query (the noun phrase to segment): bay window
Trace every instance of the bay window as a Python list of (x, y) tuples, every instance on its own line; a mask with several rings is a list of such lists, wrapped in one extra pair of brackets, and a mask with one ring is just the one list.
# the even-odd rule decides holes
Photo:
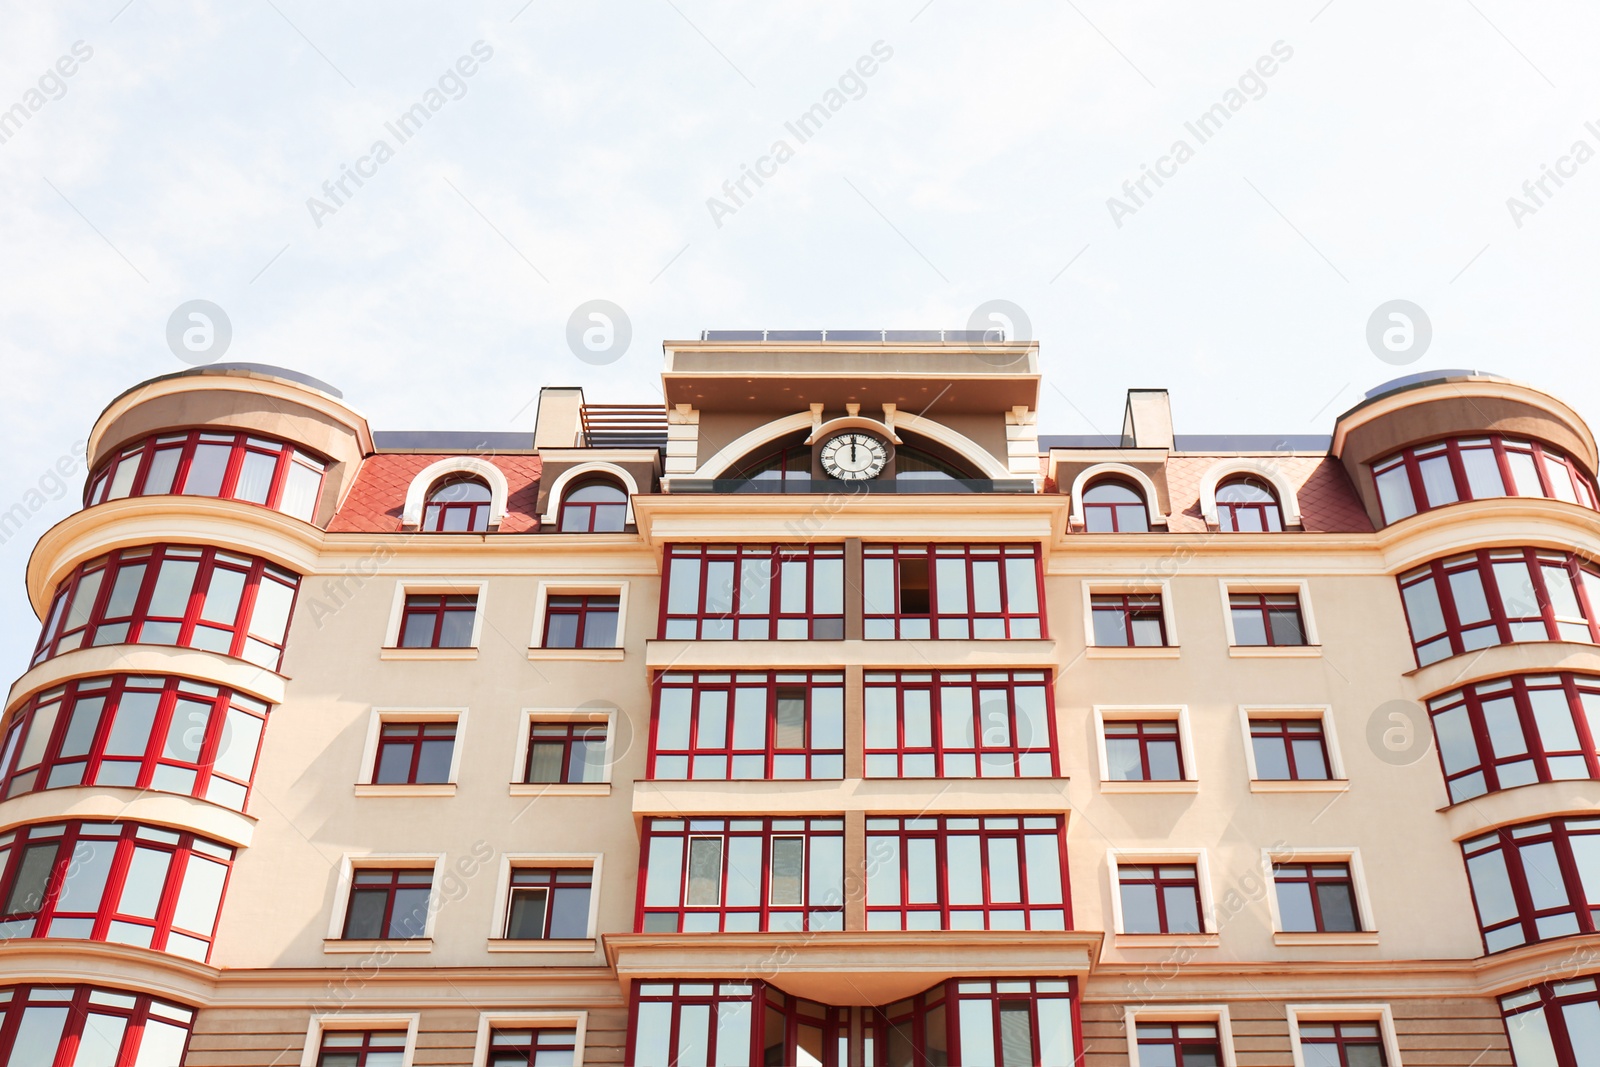
[(930, 545), (864, 545), (863, 580), (865, 610), (864, 636), (869, 639), (1036, 639), (1044, 636), (1042, 570), (1038, 544), (1001, 544), (979, 545), (938, 544)]
[(283, 644), (300, 577), (264, 560), (214, 548), (179, 545), (158, 545), (118, 550), (80, 565), (58, 586), (33, 661), (35, 665), (55, 655), (84, 647), (129, 643), (189, 647), (234, 656), (274, 671), (280, 666)]
[(978, 672), (954, 671), (910, 672), (871, 672), (865, 673), (865, 777), (873, 778), (1051, 777), (1057, 773), (1054, 737), (1054, 718), (1049, 671)]
[(927, 816), (867, 819), (867, 929), (876, 930), (1066, 930), (1070, 925), (1065, 876), (1065, 842), (1061, 817), (1053, 816)]
[(640, 876), (642, 888), (638, 927), (641, 932), (674, 932), (842, 930), (844, 897), (844, 820), (837, 818), (695, 818), (683, 819), (653, 818), (645, 820)]
[(131, 823), (74, 821), (25, 826), (0, 834), (0, 938), (76, 938), (135, 945), (203, 961), (207, 958), (233, 854), (232, 848), (194, 835)]
[(0, 796), (8, 798), (39, 790), (79, 786), (112, 786), (196, 796), (236, 810), (244, 810), (269, 705), (243, 694), (195, 680), (172, 677), (115, 675), (75, 680), (33, 696), (13, 717), (0, 752)]
[(1600, 630), (1595, 626), (1594, 606), (1600, 596), (1600, 574), (1573, 554), (1532, 548), (1484, 549), (1432, 562), (1398, 577), (1418, 666), (1425, 666), (1449, 656), (1494, 645), (1530, 641), (1558, 641), (1600, 643)]
[(844, 675), (839, 672), (790, 673), (786, 672), (664, 672), (657, 679), (652, 727), (649, 777), (662, 780), (797, 779), (841, 779), (844, 773)]
[(844, 562), (842, 545), (782, 546), (781, 545), (667, 545), (660, 634), (665, 639), (716, 640), (834, 640), (843, 638)]
[(1590, 476), (1569, 457), (1539, 442), (1490, 435), (1479, 437), (1452, 439), (1414, 446), (1371, 465), (1385, 522), (1392, 523), (1416, 513), (1461, 501), (1510, 496), (1551, 498), (1595, 508), (1595, 488)]
[(1593, 1067), (1600, 1042), (1600, 985), (1593, 975), (1544, 983), (1500, 998), (1500, 1006), (1516, 1063), (1524, 1067)]
[(944, 1063), (993, 1067), (1070, 1067), (1077, 1062), (1071, 980), (969, 980), (955, 979), (918, 995), (868, 1012), (879, 1020), (887, 1057), (877, 1062), (898, 1065)]
[(141, 993), (109, 988), (34, 984), (0, 987), (0, 1062), (19, 1067), (178, 1067), (183, 1062), (194, 1016), (192, 1009)]
[(327, 463), (307, 451), (284, 442), (247, 433), (192, 430), (154, 436), (124, 448), (103, 463), (92, 476), (85, 496), (85, 507), (125, 497), (170, 494), (196, 495), (241, 500), (269, 507), (310, 523), (313, 519)]
[(1459, 803), (1490, 792), (1538, 782), (1580, 779), (1600, 779), (1600, 758), (1595, 747), (1600, 734), (1600, 678), (1566, 673), (1516, 676), (1473, 684), (1427, 701), (1451, 803)]
[(1564, 818), (1504, 827), (1499, 830), (1464, 842), (1462, 846), (1486, 950), (1490, 953), (1566, 935), (1595, 932), (1600, 911), (1600, 819)]

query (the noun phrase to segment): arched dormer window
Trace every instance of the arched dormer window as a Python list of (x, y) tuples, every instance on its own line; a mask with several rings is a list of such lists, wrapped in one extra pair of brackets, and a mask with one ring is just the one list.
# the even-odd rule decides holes
[(1226, 532), (1281, 532), (1284, 528), (1283, 516), (1277, 495), (1271, 486), (1262, 479), (1247, 475), (1233, 476), (1219, 486), (1215, 494), (1219, 529)]
[(428, 492), (421, 525), (422, 532), (487, 532), (489, 525), (489, 516), (492, 494), (488, 485), (479, 477), (469, 474), (450, 474), (433, 483)]
[(561, 503), (559, 529), (562, 533), (614, 533), (623, 531), (627, 522), (628, 496), (624, 489), (612, 479), (601, 477), (583, 480), (567, 491)]
[(1090, 485), (1083, 493), (1084, 531), (1091, 533), (1116, 532), (1148, 532), (1150, 528), (1148, 506), (1143, 494), (1130, 483), (1119, 478), (1103, 478)]

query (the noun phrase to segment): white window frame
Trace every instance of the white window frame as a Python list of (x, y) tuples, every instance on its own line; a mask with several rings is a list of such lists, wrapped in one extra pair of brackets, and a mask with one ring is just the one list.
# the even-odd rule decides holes
[[(487, 947), (489, 952), (570, 953), (593, 953), (597, 946), (597, 931), (603, 855), (599, 853), (501, 853), (496, 892)], [(592, 880), (586, 938), (581, 939), (509, 939), (504, 936), (510, 900), (510, 878), (514, 868), (582, 868), (590, 870)]]
[[(1102, 793), (1190, 793), (1198, 791), (1199, 777), (1192, 739), (1188, 709), (1186, 705), (1097, 705), (1093, 707), (1100, 789)], [(1126, 781), (1110, 779), (1105, 723), (1109, 721), (1123, 721), (1140, 719), (1172, 719), (1178, 723), (1178, 738), (1184, 774), (1183, 778), (1170, 781)]]
[[(1349, 783), (1334, 727), (1334, 719), (1331, 705), (1302, 705), (1280, 704), (1247, 705), (1241, 704), (1239, 710), (1247, 771), (1252, 792), (1341, 792), (1349, 790)], [(1259, 780), (1251, 733), (1251, 720), (1255, 718), (1314, 720), (1320, 722), (1328, 759), (1330, 778), (1325, 780)]]
[[(535, 602), (534, 624), (527, 655), (530, 660), (571, 660), (620, 661), (625, 658), (628, 597), (630, 582), (625, 580), (571, 581), (565, 580), (551, 581), (541, 580), (538, 585)], [(605, 648), (546, 648), (542, 646), (549, 598), (553, 595), (616, 595), (618, 599), (617, 624), (617, 646)]]
[[(468, 712), (467, 708), (375, 707), (371, 709), (358, 779), (353, 790), (357, 796), (454, 796), (457, 790)], [(453, 722), (457, 729), (446, 783), (415, 784), (411, 783), (379, 784), (372, 781), (375, 773), (382, 728), (386, 723)]]
[(1145, 505), (1149, 524), (1154, 532), (1156, 527), (1166, 527), (1168, 518), (1160, 511), (1154, 482), (1146, 473), (1131, 465), (1115, 462), (1101, 462), (1086, 468), (1076, 476), (1070, 490), (1070, 524), (1073, 529), (1082, 530), (1086, 528), (1086, 515), (1083, 495), (1091, 482), (1106, 478), (1114, 480), (1119, 477), (1133, 482), (1138, 485), (1145, 498)]
[[(393, 660), (432, 659), (465, 660), (476, 659), (481, 642), (487, 598), (487, 581), (483, 579), (404, 578), (397, 581), (380, 657)], [(460, 648), (403, 648), (398, 645), (406, 597), (413, 594), (476, 595), (476, 604), (470, 645)]]
[(323, 1037), (327, 1032), (389, 1030), (404, 1029), (407, 1035), (401, 1067), (410, 1067), (413, 1061), (420, 1017), (418, 1013), (360, 1014), (329, 1013), (311, 1015), (301, 1061), (301, 1067), (316, 1067)]
[(1200, 480), (1199, 497), (1202, 515), (1210, 531), (1220, 530), (1220, 515), (1215, 493), (1224, 480), (1235, 475), (1249, 475), (1257, 477), (1271, 485), (1275, 490), (1285, 532), (1303, 524), (1296, 489), (1285, 475), (1275, 457), (1238, 457), (1219, 461), (1205, 471)]
[[(1359, 848), (1351, 847), (1321, 847), (1311, 848), (1261, 849), (1261, 858), (1264, 876), (1270, 889), (1268, 900), (1274, 943), (1278, 945), (1367, 945), (1379, 943), (1379, 929), (1372, 906)], [(1361, 929), (1350, 932), (1298, 931), (1290, 932), (1283, 929), (1273, 868), (1278, 863), (1342, 863), (1347, 865), (1350, 872)]]
[[(1126, 579), (1086, 579), (1081, 582), (1085, 653), (1088, 658), (1177, 658), (1180, 654), (1176, 616), (1169, 580), (1142, 580), (1130, 578)], [(1097, 594), (1146, 594), (1156, 593), (1161, 597), (1162, 614), (1167, 644), (1159, 646), (1100, 646), (1094, 643), (1092, 597)]]
[(635, 524), (633, 498), (641, 494), (637, 481), (624, 467), (608, 461), (591, 460), (573, 465), (559, 475), (550, 489), (546, 512), (540, 516), (540, 526), (550, 526), (553, 532), (559, 532), (559, 517), (569, 485), (578, 479), (600, 475), (612, 478), (619, 482), (626, 498), (625, 525)]
[(1300, 1036), (1300, 1022), (1378, 1022), (1388, 1067), (1403, 1067), (1391, 1009), (1387, 1003), (1362, 1003), (1358, 1004), (1289, 1004), (1285, 1006), (1289, 1025), (1291, 1044), (1295, 1067), (1306, 1067)]
[(573, 1063), (579, 1067), (583, 1066), (587, 1019), (587, 1011), (527, 1011), (523, 1012), (480, 1012), (472, 1063), (474, 1067), (487, 1067), (492, 1031), (497, 1028), (504, 1029), (566, 1029), (570, 1028), (576, 1031)]
[(426, 467), (415, 475), (409, 484), (402, 512), (402, 528), (414, 532), (419, 529), (424, 515), (428, 493), (436, 482), (452, 473), (462, 473), (477, 476), (485, 482), (491, 493), (487, 526), (488, 533), (497, 531), (508, 510), (509, 482), (498, 466), (481, 456), (457, 456), (440, 460)]
[[(1107, 853), (1114, 940), (1116, 947), (1158, 947), (1184, 945), (1217, 945), (1220, 940), (1220, 926), (1216, 913), (1207, 849), (1111, 848)], [(1128, 933), (1125, 928), (1120, 893), (1120, 866), (1183, 864), (1195, 866), (1199, 885), (1202, 932), (1194, 934), (1164, 933)]]
[[(1220, 578), (1219, 583), (1224, 623), (1230, 656), (1236, 658), (1275, 658), (1321, 657), (1322, 653), (1321, 640), (1315, 619), (1309, 589), (1309, 582), (1304, 579), (1240, 578)], [(1297, 594), (1302, 624), (1308, 642), (1304, 645), (1290, 646), (1256, 645), (1240, 646), (1237, 641), (1232, 620), (1230, 594), (1234, 593), (1265, 594), (1293, 593)]]
[(1128, 1049), (1128, 1063), (1134, 1067), (1141, 1067), (1138, 1052), (1137, 1023), (1186, 1022), (1211, 1023), (1216, 1024), (1222, 1056), (1223, 1067), (1237, 1067), (1228, 1006), (1216, 1005), (1176, 1006), (1159, 1008), (1128, 1006), (1124, 1009), (1124, 1024)]
[[(558, 708), (538, 707), (522, 709), (510, 775), (509, 796), (573, 795), (582, 796), (610, 796), (612, 789), (615, 759), (617, 755), (616, 738), (620, 709), (608, 703), (605, 708), (591, 707)], [(575, 722), (580, 721), (606, 724), (605, 753), (601, 781), (590, 783), (530, 783), (521, 781), (526, 770), (532, 724), (540, 722)]]
[[(324, 952), (368, 953), (375, 944), (391, 952), (428, 952), (432, 950), (438, 911), (438, 903), (445, 858), (443, 853), (347, 853), (342, 854), (327, 934), (324, 943)], [(429, 905), (423, 937), (411, 939), (344, 939), (342, 933), (348, 909), (355, 870), (371, 868), (409, 868), (430, 870), (433, 876), (430, 888)]]

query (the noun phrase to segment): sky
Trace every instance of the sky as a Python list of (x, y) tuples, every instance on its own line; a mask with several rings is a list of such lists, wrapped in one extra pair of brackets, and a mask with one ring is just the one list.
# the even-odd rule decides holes
[[(28, 517), (0, 543), (0, 665), (21, 674), (38, 631), (22, 582), (32, 542), (77, 506), (83, 441), (104, 404), (134, 383), (211, 359), (289, 366), (335, 384), (376, 429), (531, 430), (540, 385), (582, 385), (593, 403), (657, 402), (662, 342), (713, 329), (968, 328), (992, 300), (1009, 302), (1012, 332), (1041, 342), (1043, 434), (1116, 433), (1128, 387), (1168, 387), (1178, 433), (1322, 433), (1370, 387), (1398, 375), (1446, 367), (1492, 370), (1557, 393), (1593, 421), (1599, 368), (1584, 352), (1596, 328), (1600, 195), (1600, 8), (1575, 2), (1314, 0), (1178, 2), (897, 0), (766, 5), (690, 0), (315, 3), (311, 0), (0, 2), (0, 367), (12, 398), (1, 421), (0, 514), (22, 503)], [(597, 359), (567, 341), (593, 300), (620, 308), (631, 339)], [(169, 343), (169, 320), (194, 299), (220, 307), (231, 337), (219, 351), (220, 330)]]

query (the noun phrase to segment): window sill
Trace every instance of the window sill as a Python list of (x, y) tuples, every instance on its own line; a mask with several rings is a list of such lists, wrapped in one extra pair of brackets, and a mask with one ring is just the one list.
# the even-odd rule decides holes
[(455, 796), (457, 789), (457, 783), (402, 783), (392, 784), (358, 783), (354, 786), (355, 796), (418, 797)]
[(1320, 657), (1322, 653), (1322, 645), (1281, 646), (1249, 646), (1231, 645), (1229, 649), (1230, 656), (1236, 658), (1297, 658)]
[(433, 938), (399, 939), (377, 939), (373, 940), (328, 938), (324, 942), (324, 953), (372, 954), (377, 953), (422, 953), (431, 952), (433, 948)]
[(1216, 947), (1220, 945), (1220, 935), (1216, 933), (1182, 934), (1138, 934), (1116, 933), (1113, 937), (1113, 946), (1117, 948), (1164, 948), (1190, 946), (1197, 947)]
[(486, 950), (493, 953), (593, 953), (598, 946), (595, 939), (525, 940), (491, 939), (486, 942)]
[(1186, 779), (1167, 781), (1129, 781), (1117, 780), (1100, 782), (1101, 793), (1131, 793), (1178, 794), (1197, 793), (1199, 786), (1198, 780)]
[(1085, 658), (1100, 659), (1179, 659), (1181, 646), (1085, 646)]
[(477, 647), (459, 648), (413, 648), (385, 647), (380, 650), (380, 660), (474, 660), (479, 656)]
[(508, 788), (508, 796), (610, 796), (612, 791), (612, 783), (511, 783)]
[(1258, 793), (1312, 793), (1343, 792), (1349, 789), (1348, 779), (1272, 780), (1253, 779), (1250, 783), (1250, 791)]
[(1379, 933), (1375, 931), (1331, 932), (1291, 932), (1275, 931), (1273, 935), (1274, 944), (1281, 946), (1312, 945), (1379, 945)]
[(527, 657), (530, 661), (563, 660), (596, 661), (624, 661), (626, 649), (620, 648), (541, 648), (528, 648)]

